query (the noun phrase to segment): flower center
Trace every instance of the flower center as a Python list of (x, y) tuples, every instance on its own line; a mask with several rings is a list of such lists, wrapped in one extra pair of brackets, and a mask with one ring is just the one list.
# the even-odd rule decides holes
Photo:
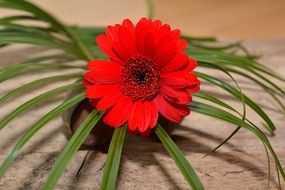
[(121, 74), (120, 88), (122, 92), (124, 95), (132, 97), (134, 101), (141, 99), (143, 100), (147, 100), (153, 98), (159, 91), (160, 86), (159, 82), (160, 74), (158, 69), (156, 65), (152, 60), (145, 57), (139, 56), (135, 57), (133, 57), (129, 58), (127, 62), (123, 65), (123, 68)]

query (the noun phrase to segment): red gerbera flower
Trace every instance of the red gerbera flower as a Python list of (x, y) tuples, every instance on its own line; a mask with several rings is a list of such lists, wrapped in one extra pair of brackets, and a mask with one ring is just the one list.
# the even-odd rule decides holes
[(199, 90), (200, 83), (196, 76), (191, 72), (197, 65), (196, 61), (185, 54), (183, 52), (187, 45), (185, 40), (180, 39), (180, 32), (178, 29), (172, 30), (168, 24), (162, 24), (160, 20), (150, 20), (143, 17), (135, 26), (131, 21), (127, 19), (120, 25), (108, 26), (106, 30), (106, 34), (99, 35), (96, 40), (99, 47), (109, 58), (109, 60), (93, 60), (88, 63), (87, 67), (90, 71), (85, 74), (84, 84), (87, 88), (85, 97), (89, 98), (93, 106), (99, 110), (106, 110), (103, 120), (107, 125), (114, 127), (119, 127), (127, 122), (128, 126), (130, 132), (137, 133), (146, 136), (156, 124), (159, 113), (170, 121), (179, 123), (186, 116), (190, 113), (188, 105), (191, 101), (191, 94)]

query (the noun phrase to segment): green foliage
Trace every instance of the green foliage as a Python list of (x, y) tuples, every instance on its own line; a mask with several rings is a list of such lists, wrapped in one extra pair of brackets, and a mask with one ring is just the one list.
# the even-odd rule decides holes
[(124, 142), (124, 139), (126, 131), (126, 126), (122, 126), (122, 127), (115, 129), (109, 148), (108, 155), (108, 157), (105, 165), (104, 172), (101, 185), (101, 190), (110, 190), (115, 189), (116, 180), (120, 162), (121, 154)]
[(34, 106), (40, 102), (43, 101), (47, 100), (54, 96), (67, 91), (69, 90), (73, 90), (77, 88), (79, 88), (83, 85), (80, 83), (73, 83), (75, 84), (71, 84), (63, 86), (57, 88), (46, 92), (40, 95), (39, 95), (32, 99), (26, 102), (8, 114), (0, 123), (0, 130), (1, 130), (10, 122), (22, 113), (26, 111)]
[(77, 104), (85, 98), (84, 94), (82, 93), (66, 101), (55, 108), (48, 113), (37, 122), (22, 135), (6, 159), (2, 164), (0, 168), (0, 177), (1, 179), (8, 168), (9, 168), (13, 161), (19, 153), (23, 146), (39, 131), (42, 127), (53, 119), (60, 115)]
[(172, 140), (164, 129), (158, 124), (155, 129), (155, 132), (163, 144), (168, 153), (169, 153), (182, 173), (189, 184), (192, 188), (194, 190), (203, 190), (204, 188), (193, 168), (187, 160), (183, 155), (183, 154)]
[(228, 112), (219, 108), (200, 102), (194, 101), (190, 104), (190, 107), (193, 111), (207, 115), (235, 124), (240, 126), (252, 132), (264, 143), (271, 153), (274, 159), (278, 169), (280, 172), (282, 176), (283, 180), (285, 180), (285, 173), (279, 160), (273, 148), (272, 147), (270, 142), (264, 133), (257, 127), (251, 123), (248, 123)]
[(73, 156), (80, 147), (91, 131), (102, 116), (102, 115), (103, 114), (96, 110), (93, 110), (85, 120), (76, 131), (65, 147), (63, 151), (55, 163), (52, 169), (46, 182), (43, 187), (44, 190), (48, 190), (53, 189), (60, 176), (61, 176), (70, 160), (71, 160)]

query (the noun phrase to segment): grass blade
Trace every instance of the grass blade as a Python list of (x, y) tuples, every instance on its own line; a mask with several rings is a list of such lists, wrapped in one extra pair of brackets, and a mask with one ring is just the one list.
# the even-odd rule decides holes
[[(285, 111), (285, 106), (282, 102), (277, 96), (278, 95), (283, 98), (284, 98), (284, 95), (281, 88), (277, 87), (279, 88), (275, 88), (276, 85), (271, 86), (267, 86), (267, 85), (263, 83), (266, 82), (265, 80), (261, 81), (257, 79), (251, 75), (246, 73), (246, 71), (242, 71), (232, 68), (224, 66), (223, 67), (224, 69), (229, 72), (237, 74), (248, 79), (252, 81), (258, 85), (266, 91), (275, 101), (280, 107), (284, 113)], [(199, 66), (215, 69), (217, 68), (216, 65), (217, 64), (199, 62)], [(280, 90), (281, 89), (281, 92)]]
[(8, 92), (0, 98), (0, 105), (7, 102), (7, 100), (8, 100), (14, 97), (19, 94), (23, 94), (26, 91), (37, 86), (42, 85), (46, 83), (50, 83), (56, 81), (68, 80), (69, 79), (75, 78), (79, 77), (78, 78), (82, 77), (83, 74), (81, 73), (74, 73), (72, 74), (63, 75), (59, 75), (48, 77), (42, 78), (26, 84)]
[(186, 49), (186, 53), (188, 54), (200, 62), (217, 64), (221, 65), (221, 64), (225, 65), (232, 66), (248, 71), (258, 71), (277, 79), (283, 81), (285, 81), (285, 79), (283, 78), (278, 74), (269, 68), (259, 63), (254, 59), (256, 58), (242, 56), (228, 53), (224, 51), (212, 50), (208, 50), (200, 48), (191, 47)]
[[(193, 94), (193, 96), (203, 99), (216, 104), (228, 109), (237, 113), (242, 117), (242, 120), (245, 120), (246, 118), (245, 114), (241, 114), (236, 110), (232, 107), (224, 102), (212, 96), (208, 95), (207, 94), (200, 91), (200, 92)], [(204, 158), (209, 155), (215, 152), (221, 147), (225, 144), (239, 131), (241, 127), (239, 125), (229, 136), (218, 145), (209, 152), (202, 158)]]
[(65, 42), (52, 37), (53, 36), (45, 35), (41, 35), (37, 33), (19, 32), (13, 32), (9, 31), (11, 32), (1, 32), (0, 35), (0, 44), (9, 44), (18, 43), (29, 44), (46, 46), (54, 48), (61, 49), (68, 53), (74, 53), (74, 50), (71, 45)]
[(43, 190), (49, 190), (53, 189), (57, 182), (60, 177), (64, 171), (64, 170), (73, 156), (90, 133), (91, 131), (102, 116), (103, 114), (97, 110), (93, 110), (85, 120), (76, 131), (73, 135), (69, 142), (67, 144), (57, 160), (56, 161), (50, 173), (46, 182), (43, 187)]
[(31, 128), (26, 131), (17, 142), (16, 144), (8, 156), (5, 160), (1, 165), (0, 170), (0, 179), (2, 178), (9, 167), (10, 167), (14, 160), (20, 152), (22, 148), (39, 130), (47, 123), (61, 114), (74, 106), (85, 98), (84, 93), (80, 93), (82, 94), (77, 95), (61, 104), (48, 113), (34, 124)]
[(11, 67), (7, 66), (8, 67), (5, 71), (0, 73), (0, 83), (5, 81), (14, 77), (17, 77), (21, 75), (33, 72), (39, 72), (45, 70), (51, 70), (58, 69), (56, 70), (63, 69), (84, 69), (85, 67), (77, 65), (73, 65), (57, 64), (18, 64), (14, 66), (16, 67), (9, 68)]
[(1, 130), (11, 121), (19, 115), (24, 112), (36, 105), (38, 103), (45, 100), (49, 99), (54, 96), (67, 91), (69, 90), (73, 90), (73, 89), (82, 87), (81, 81), (77, 83), (71, 84), (63, 86), (57, 88), (44, 93), (26, 102), (17, 108), (13, 111), (8, 114), (0, 123), (0, 130)]
[(55, 17), (46, 11), (30, 2), (23, 0), (0, 0), (0, 7), (19, 10), (24, 11), (30, 13), (40, 20), (49, 23), (52, 27), (55, 30), (60, 32), (65, 35), (73, 41), (72, 45), (75, 49), (75, 53), (78, 57), (80, 59), (89, 60), (94, 59), (92, 52), (89, 49), (73, 32), (70, 28), (66, 26), (62, 23)]
[(240, 96), (241, 92), (240, 92), (234, 87), (233, 86), (218, 79), (205, 74), (199, 72), (195, 72), (195, 73), (198, 77), (207, 81), (213, 84), (218, 86), (227, 91), (235, 97), (240, 100), (244, 99), (244, 102), (256, 112), (267, 124), (266, 126), (265, 124), (266, 130), (267, 128), (270, 133), (273, 133), (276, 128), (274, 124), (267, 114), (263, 111), (263, 109), (259, 106), (252, 100), (247, 96), (245, 94), (241, 94), (244, 96), (242, 97)]
[(193, 190), (203, 190), (204, 188), (202, 184), (199, 179), (199, 178), (190, 164), (184, 156), (177, 146), (172, 140), (162, 127), (158, 124), (156, 125), (155, 132), (156, 134), (159, 138), (163, 144), (168, 153), (169, 153), (182, 173)]
[(193, 101), (189, 106), (192, 111), (217, 118), (231, 123), (242, 127), (249, 130), (255, 134), (261, 141), (261, 142), (265, 144), (268, 149), (273, 157), (276, 165), (277, 165), (278, 169), (280, 172), (284, 181), (285, 181), (285, 173), (281, 164), (270, 142), (264, 133), (256, 127), (251, 124), (249, 124), (241, 119), (232, 114), (228, 112), (213, 106), (203, 103), (195, 101)]
[(115, 187), (117, 176), (118, 171), (120, 163), (121, 154), (124, 142), (124, 139), (126, 131), (126, 126), (121, 126), (123, 127), (117, 128), (115, 130), (109, 147), (107, 160), (105, 165), (103, 177), (101, 184), (101, 190), (111, 190), (115, 189)]
[(62, 25), (53, 17), (48, 13), (44, 11), (40, 8), (29, 2), (24, 0), (0, 0), (0, 7), (5, 8), (19, 10), (24, 11), (30, 13), (40, 20), (48, 23), (58, 30), (59, 31), (63, 31), (64, 29)]

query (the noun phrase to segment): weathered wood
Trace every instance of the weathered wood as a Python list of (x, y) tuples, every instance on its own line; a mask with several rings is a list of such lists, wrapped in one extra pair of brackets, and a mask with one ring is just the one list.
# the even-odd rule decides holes
[[(267, 162), (264, 148), (257, 138), (248, 131), (242, 130), (226, 145), (221, 148), (218, 153), (202, 159), (204, 155), (229, 135), (236, 126), (194, 113), (182, 122), (182, 126), (177, 128), (172, 135), (175, 141), (193, 165), (201, 179), (207, 189), (267, 189)], [(117, 185), (118, 189), (188, 189), (187, 184), (171, 159), (163, 148), (162, 144), (157, 141), (136, 136), (128, 135), (123, 150), (122, 161)], [(0, 189), (39, 189), (46, 178), (55, 160), (67, 141), (60, 117), (44, 127), (31, 141), (24, 149), (11, 168), (0, 182)], [(57, 189), (98, 189), (102, 175), (102, 170), (106, 156), (106, 150), (97, 150), (93, 151), (79, 151), (69, 165), (58, 184)], [(19, 137), (33, 123), (58, 103), (60, 96), (36, 107), (9, 124), (0, 134), (0, 162), (4, 159)], [(284, 116), (272, 100), (260, 89), (248, 81), (240, 78), (238, 80), (247, 93), (262, 106), (263, 106), (277, 126), (276, 136), (270, 138), (272, 143), (284, 166), (285, 166), (285, 121)], [(261, 59), (262, 63), (284, 75), (285, 70), (285, 40), (266, 41), (246, 42), (251, 51), (259, 55), (263, 55)], [(16, 63), (36, 52), (45, 53), (45, 49), (17, 46), (0, 52), (1, 65)], [(31, 92), (24, 96), (20, 96), (1, 107), (0, 113), (1, 118), (18, 105), (46, 89), (50, 89), (63, 83), (52, 85), (46, 85), (41, 88)], [(1, 93), (32, 80), (40, 76), (48, 75), (46, 72), (22, 77), (4, 82), (0, 86)], [(227, 94), (215, 88), (209, 88), (212, 93), (223, 97), (229, 102), (241, 109), (241, 104), (235, 101)], [(271, 161), (272, 171), (271, 189), (277, 189), (277, 178), (273, 163)], [(252, 111), (248, 110), (248, 117), (260, 126), (260, 120)], [(86, 156), (86, 161), (78, 174), (78, 171)], [(209, 70), (210, 74), (220, 74)], [(285, 88), (284, 84), (276, 83)]]

